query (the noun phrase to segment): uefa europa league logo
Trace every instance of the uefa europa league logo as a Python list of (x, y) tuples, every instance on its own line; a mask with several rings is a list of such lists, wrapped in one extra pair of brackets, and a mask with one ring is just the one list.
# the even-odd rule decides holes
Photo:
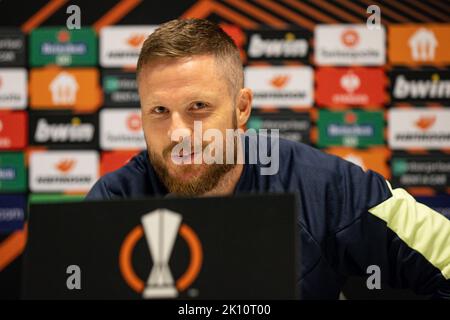
[(176, 297), (178, 293), (168, 264), (182, 219), (181, 215), (166, 209), (159, 209), (143, 216), (141, 220), (147, 242), (153, 262), (153, 266), (146, 284), (143, 294), (143, 298), (151, 298), (158, 297), (165, 298)]
[[(142, 216), (140, 224), (131, 229), (124, 239), (121, 246), (119, 256), (119, 268), (124, 279), (128, 286), (143, 297), (147, 299), (156, 298), (174, 298), (178, 296), (180, 292), (187, 290), (196, 279), (201, 269), (203, 261), (203, 252), (202, 245), (195, 231), (188, 225), (182, 222), (182, 215), (167, 209), (160, 208), (150, 212)], [(133, 253), (137, 243), (145, 238), (153, 263), (153, 267), (149, 272), (149, 276), (146, 282), (138, 276), (135, 271), (132, 262)], [(177, 236), (180, 237), (186, 244), (189, 250), (190, 259), (186, 270), (175, 280), (174, 280), (169, 267), (169, 263)]]

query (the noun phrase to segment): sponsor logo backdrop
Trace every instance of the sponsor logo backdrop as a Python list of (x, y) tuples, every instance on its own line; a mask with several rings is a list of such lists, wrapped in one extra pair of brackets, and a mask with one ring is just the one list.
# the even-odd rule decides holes
[(366, 7), (362, 2), (338, 1), (204, 1), (186, 0), (170, 6), (153, 6), (151, 1), (114, 0), (107, 4), (100, 2), (80, 2), (82, 13), (82, 30), (67, 30), (64, 2), (53, 1), (52, 10), (45, 9), (41, 2), (31, 2), (19, 10), (10, 2), (0, 2), (0, 152), (0, 267), (1, 297), (18, 297), (19, 263), (24, 239), (27, 202), (80, 200), (98, 177), (120, 167), (146, 147), (142, 131), (134, 69), (143, 40), (162, 22), (175, 18), (207, 18), (219, 23), (238, 45), (245, 68), (245, 82), (255, 93), (254, 110), (247, 127), (255, 129), (279, 129), (282, 137), (309, 144), (361, 166), (362, 170), (374, 170), (391, 180), (394, 186), (406, 188), (425, 202), (448, 209), (450, 185), (450, 131), (450, 4), (412, 0), (406, 5), (399, 1), (378, 1), (382, 14), (382, 28), (370, 30), (366, 27)]

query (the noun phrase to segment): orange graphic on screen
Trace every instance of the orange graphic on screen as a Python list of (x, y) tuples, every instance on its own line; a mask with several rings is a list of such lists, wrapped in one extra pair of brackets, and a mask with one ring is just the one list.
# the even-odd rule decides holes
[(25, 148), (27, 144), (28, 128), (28, 117), (27, 113), (22, 111), (16, 112), (0, 111), (0, 150), (19, 149)]
[(415, 122), (415, 124), (420, 130), (425, 131), (426, 131), (433, 126), (436, 120), (436, 116), (423, 116)]
[(359, 42), (359, 34), (354, 30), (350, 29), (344, 31), (341, 36), (341, 40), (344, 45), (348, 47), (352, 47), (356, 46)]
[(390, 26), (389, 31), (388, 54), (391, 64), (417, 65), (442, 65), (450, 63), (450, 24), (407, 24), (401, 25)]
[(323, 105), (327, 107), (347, 107), (351, 106), (376, 107), (382, 106), (387, 100), (387, 96), (385, 89), (387, 83), (385, 74), (383, 69), (378, 68), (353, 67), (349, 68), (322, 67), (317, 69), (315, 74), (316, 78), (316, 100), (319, 105)]
[(65, 174), (66, 174), (71, 171), (74, 167), (76, 162), (74, 159), (63, 159), (55, 165), (55, 168), (59, 171)]
[(91, 68), (78, 68), (64, 69), (53, 67), (48, 68), (34, 69), (30, 70), (30, 106), (34, 109), (74, 109), (78, 111), (93, 112), (102, 104), (102, 92), (99, 83), (99, 73), (97, 69)]
[(136, 132), (141, 130), (142, 128), (142, 123), (141, 118), (139, 114), (132, 114), (127, 117), (126, 122), (127, 126), (130, 131)]
[[(126, 235), (119, 252), (119, 268), (123, 278), (128, 286), (136, 292), (143, 295), (144, 298), (173, 298), (178, 296), (179, 292), (185, 291), (196, 279), (201, 269), (203, 261), (203, 251), (201, 243), (197, 235), (193, 229), (182, 221), (182, 216), (179, 214), (166, 209), (157, 209), (141, 217), (141, 224), (137, 225)], [(186, 243), (189, 249), (190, 257), (189, 263), (184, 273), (176, 280), (172, 278), (169, 262), (175, 241), (178, 236), (182, 238)], [(140, 278), (135, 272), (132, 262), (133, 252), (137, 244), (141, 239), (146, 241), (153, 262), (153, 266), (150, 270), (148, 280)]]
[(122, 167), (132, 159), (138, 152), (134, 150), (132, 151), (117, 151), (103, 152), (101, 158), (100, 169), (100, 173), (102, 176), (110, 172), (112, 172)]
[(127, 40), (127, 44), (134, 48), (138, 48), (142, 45), (145, 40), (146, 36), (142, 34), (133, 34), (135, 35), (131, 35)]
[(389, 179), (390, 177), (390, 172), (389, 168), (387, 164), (387, 160), (390, 155), (390, 150), (386, 148), (379, 148), (375, 147), (363, 150), (356, 149), (345, 147), (334, 147), (326, 149), (326, 152), (340, 157), (355, 164), (360, 166), (364, 171), (371, 170), (381, 174), (384, 178)]
[(270, 80), (271, 85), (278, 89), (281, 89), (286, 86), (290, 78), (289, 76), (285, 76), (281, 75), (275, 77)]

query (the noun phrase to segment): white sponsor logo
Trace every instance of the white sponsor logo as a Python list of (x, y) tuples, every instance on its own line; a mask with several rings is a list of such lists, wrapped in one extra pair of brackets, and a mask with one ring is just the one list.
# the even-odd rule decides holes
[(334, 103), (341, 104), (367, 104), (369, 99), (368, 95), (364, 93), (354, 93), (361, 85), (361, 81), (359, 76), (351, 70), (350, 70), (342, 76), (339, 83), (342, 89), (347, 92), (343, 94), (334, 94), (332, 97)]
[(99, 177), (99, 164), (98, 153), (95, 151), (49, 151), (45, 152), (35, 152), (30, 155), (30, 172), (29, 177), (30, 189), (34, 192), (64, 192), (68, 191), (77, 192), (87, 192), (93, 185)]
[(286, 33), (285, 38), (283, 39), (263, 39), (260, 34), (256, 33), (251, 35), (249, 42), (248, 53), (249, 58), (255, 58), (253, 59), (262, 58), (303, 58), (307, 55), (308, 51), (308, 40), (304, 39), (296, 39), (294, 33)]
[(59, 42), (49, 41), (43, 42), (40, 47), (40, 54), (45, 55), (57, 55), (57, 56), (61, 55), (65, 56), (76, 55), (85, 55), (88, 50), (87, 44), (83, 42), (71, 42), (71, 33), (65, 30), (61, 30), (57, 35), (57, 41)]
[(39, 119), (37, 123), (36, 131), (34, 137), (35, 141), (40, 143), (51, 142), (88, 142), (92, 141), (94, 135), (95, 129), (93, 124), (87, 123), (81, 123), (80, 118), (76, 117), (72, 119), (71, 123), (67, 123), (49, 124), (46, 119)]
[(428, 99), (426, 98), (435, 99), (450, 99), (450, 80), (441, 80), (439, 74), (436, 73), (431, 76), (431, 79), (427, 80), (409, 80), (403, 75), (397, 76), (395, 80), (393, 92), (393, 96), (398, 99)]
[(15, 168), (7, 167), (0, 167), (0, 181), (11, 181), (15, 179), (17, 175), (16, 173), (16, 169)]
[(388, 138), (390, 147), (395, 149), (408, 148), (420, 148), (437, 149), (450, 147), (450, 110), (437, 110), (421, 108), (417, 108), (413, 110), (407, 109), (393, 109), (389, 111), (389, 136)]
[(385, 62), (385, 28), (374, 29), (370, 30), (363, 24), (360, 25), (318, 25), (315, 29), (315, 61), (317, 65), (337, 65), (341, 66), (350, 65), (383, 65)]
[(115, 26), (105, 27), (100, 30), (100, 65), (103, 67), (125, 67), (136, 66), (136, 65), (141, 48), (144, 41), (158, 26), (153, 25), (147, 26)]
[(22, 221), (24, 220), (24, 210), (21, 208), (0, 208), (0, 222)]
[(409, 38), (408, 43), (411, 51), (411, 55), (414, 61), (434, 61), (436, 47), (438, 46), (438, 42), (435, 35), (432, 30), (424, 28), (420, 28)]
[[(21, 38), (14, 38), (14, 35), (8, 36), (6, 35), (7, 38), (0, 38), (0, 62), (3, 63), (7, 63), (14, 62), (18, 57), (21, 53), (19, 50), (22, 50), (24, 45), (24, 40)], [(5, 34), (2, 34), (1, 37), (5, 37)]]
[(122, 149), (145, 149), (146, 145), (144, 135), (142, 128), (140, 109), (104, 109), (100, 111), (100, 147), (105, 150)]
[(419, 156), (416, 158), (407, 160), (399, 158), (394, 158), (391, 160), (394, 176), (398, 176), (400, 183), (404, 186), (416, 186), (420, 185), (441, 187), (448, 185), (448, 174), (450, 171), (450, 161), (445, 158), (423, 156)]
[(303, 106), (308, 107), (312, 105), (313, 101), (313, 71), (311, 67), (293, 66), (254, 67), (250, 66), (245, 68), (245, 86), (251, 88), (254, 94), (254, 98), (253, 102), (256, 107), (266, 105), (272, 105), (288, 107), (293, 106)]
[(9, 109), (25, 109), (27, 102), (27, 73), (25, 69), (21, 68), (7, 68), (3, 69), (0, 69), (0, 109), (8, 108)]
[(360, 87), (361, 82), (359, 76), (354, 73), (350, 70), (346, 73), (346, 74), (342, 76), (340, 80), (340, 84), (343, 89), (349, 93), (352, 93)]
[(23, 40), (20, 38), (3, 38), (5, 39), (0, 39), (0, 50), (20, 50), (23, 46)]
[(75, 77), (68, 72), (62, 71), (53, 79), (49, 85), (49, 89), (51, 92), (52, 100), (53, 104), (58, 105), (73, 105), (76, 101), (76, 97), (79, 86), (77, 81)]

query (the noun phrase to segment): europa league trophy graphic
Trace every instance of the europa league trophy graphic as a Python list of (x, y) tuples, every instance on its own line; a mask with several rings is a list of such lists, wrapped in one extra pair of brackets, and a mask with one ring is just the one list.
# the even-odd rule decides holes
[(152, 257), (153, 265), (151, 272), (146, 284), (143, 294), (143, 298), (165, 298), (176, 297), (178, 293), (168, 264), (177, 235), (182, 218), (183, 217), (179, 214), (166, 209), (157, 209), (143, 216), (141, 220), (150, 252)]

